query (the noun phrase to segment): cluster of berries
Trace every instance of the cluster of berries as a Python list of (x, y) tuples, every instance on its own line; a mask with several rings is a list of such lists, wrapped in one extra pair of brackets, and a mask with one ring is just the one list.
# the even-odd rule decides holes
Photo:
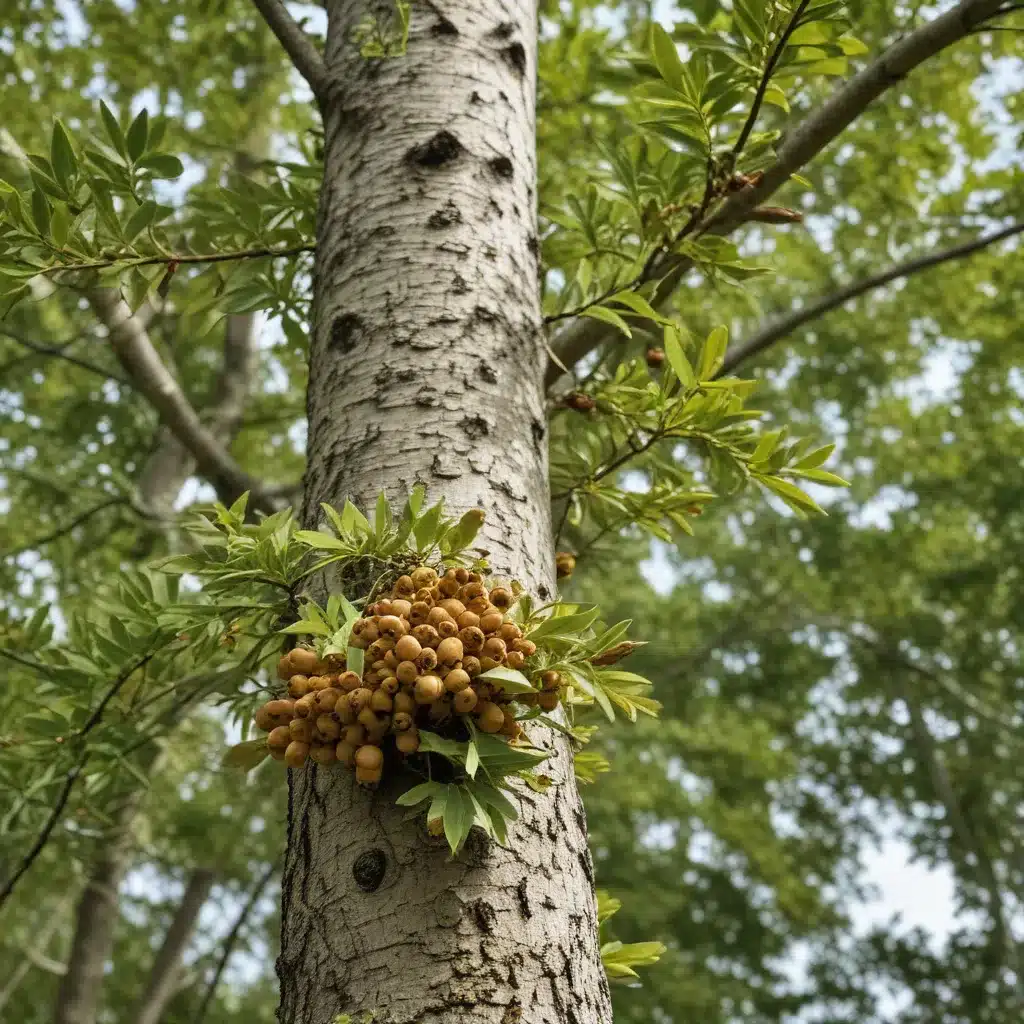
[(323, 659), (307, 648), (296, 648), (280, 659), (277, 672), (288, 684), (288, 698), (268, 701), (255, 715), (256, 726), (269, 733), (267, 741), (271, 756), (297, 769), (310, 760), (323, 766), (339, 762), (355, 769), (357, 781), (370, 785), (380, 782), (388, 742), (402, 756), (419, 751), (421, 727), (442, 734), (456, 732), (463, 716), (471, 715), (477, 729), (516, 740), (524, 733), (510, 705), (511, 700), (553, 711), (561, 699), (562, 680), (557, 672), (542, 672), (535, 692), (507, 695), (498, 681), (489, 681), (484, 674), (500, 666), (523, 671), (537, 647), (506, 614), (515, 600), (511, 591), (499, 585), (488, 589), (478, 573), (452, 568), (439, 577), (435, 569), (423, 566), (397, 579), (389, 595), (376, 602), (353, 624), (348, 645), (365, 651), (362, 675), (346, 669), (344, 659), (333, 655)]

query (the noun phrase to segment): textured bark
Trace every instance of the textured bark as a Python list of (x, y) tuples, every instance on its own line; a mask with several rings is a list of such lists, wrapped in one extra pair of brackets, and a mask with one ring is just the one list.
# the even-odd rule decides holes
[(116, 816), (114, 827), (103, 840), (76, 911), (75, 929), (67, 962), (67, 971), (59, 988), (53, 1024), (94, 1024), (99, 1006), (105, 966), (112, 946), (114, 930), (119, 916), (118, 890), (129, 864), (132, 846), (131, 826), (143, 797), (143, 790), (129, 794)]
[[(383, 61), (360, 58), (349, 33), (368, 8), (356, 0), (336, 0), (328, 5), (325, 177), (320, 209), (309, 396), (309, 446), (304, 518), (310, 527), (319, 523), (319, 502), (371, 504), (382, 488), (396, 502), (418, 480), (457, 513), (477, 505), (488, 512), (484, 541), (496, 573), (515, 577), (543, 599), (553, 595), (553, 562), (543, 401), (544, 345), (537, 287), (534, 118), (537, 14), (529, 0), (471, 0), (448, 8), (414, 6), (407, 54)], [(373, 794), (356, 787), (349, 772), (312, 769), (291, 773), (289, 847), (284, 871), (280, 1019), (283, 1024), (330, 1024), (338, 1013), (373, 1013), (380, 1024), (608, 1024), (611, 1005), (598, 951), (593, 879), (584, 818), (567, 751), (562, 746), (546, 768), (559, 784), (542, 797), (526, 790), (506, 850), (474, 836), (457, 861), (393, 800), (399, 780)], [(356, 859), (374, 853), (384, 870), (378, 885), (353, 875)]]
[(182, 957), (194, 932), (202, 908), (208, 898), (215, 880), (215, 873), (209, 870), (200, 868), (191, 873), (183, 895), (154, 962), (144, 993), (134, 1016), (134, 1024), (158, 1024), (170, 1000), (178, 989), (182, 970)]

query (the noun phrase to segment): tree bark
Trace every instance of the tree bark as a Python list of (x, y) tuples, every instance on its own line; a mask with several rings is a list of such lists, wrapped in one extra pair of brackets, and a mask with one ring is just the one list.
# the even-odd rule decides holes
[(75, 913), (75, 929), (67, 962), (67, 971), (59, 988), (53, 1024), (94, 1024), (98, 1010), (106, 963), (112, 947), (114, 931), (119, 915), (119, 887), (127, 869), (133, 844), (131, 827), (144, 794), (142, 789), (129, 793), (115, 817), (114, 827), (103, 840)]
[(182, 957), (194, 932), (201, 911), (208, 898), (216, 877), (214, 872), (207, 869), (197, 868), (191, 873), (183, 895), (154, 962), (146, 987), (134, 1017), (134, 1024), (158, 1024), (170, 1000), (178, 989), (182, 966)]
[[(407, 53), (391, 60), (364, 59), (350, 37), (368, 7), (362, 0), (333, 0), (328, 6), (325, 169), (319, 219), (309, 394), (309, 448), (304, 511), (307, 526), (320, 522), (319, 501), (340, 505), (347, 496), (366, 508), (384, 488), (394, 504), (419, 480), (455, 514), (475, 506), (487, 510), (484, 541), (495, 573), (516, 578), (543, 600), (554, 595), (543, 390), (546, 353), (538, 298), (534, 126), (537, 17), (528, 0), (472, 0), (443, 9), (414, 6)], [(524, 791), (507, 849), (474, 838), (457, 860), (393, 799), (410, 781), (391, 780), (375, 793), (356, 787), (350, 772), (310, 768), (290, 773), (290, 827), (282, 896), (281, 1024), (330, 1024), (338, 1013), (371, 1014), (381, 1024), (609, 1024), (609, 994), (599, 955), (592, 867), (568, 750), (538, 728), (531, 736), (557, 750), (545, 768), (558, 782), (543, 796)], [(353, 862), (369, 851), (380, 851), (387, 869), (372, 893), (355, 884)]]

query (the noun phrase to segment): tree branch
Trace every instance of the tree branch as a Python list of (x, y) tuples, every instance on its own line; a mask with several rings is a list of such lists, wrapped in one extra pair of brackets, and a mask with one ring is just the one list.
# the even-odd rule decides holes
[(204, 993), (203, 998), (193, 1020), (193, 1024), (202, 1024), (205, 1018), (228, 962), (238, 942), (241, 932), (274, 875), (281, 866), (280, 860), (269, 865), (254, 886), (225, 939), (219, 960)]
[[(44, 345), (34, 341), (5, 325), (0, 325), (0, 332), (25, 348), (35, 353), (61, 359), (73, 365), (107, 379), (112, 379), (126, 385), (130, 382), (113, 370), (108, 370), (96, 364), (72, 355), (65, 351), (66, 346), (58, 347)], [(11, 364), (6, 364), (5, 368), (9, 368)]]
[(309, 85), (318, 101), (323, 101), (326, 94), (328, 81), (327, 70), (322, 57), (309, 38), (288, 12), (283, 0), (253, 0), (254, 5), (278, 40), (296, 68)]
[(945, 249), (917, 259), (894, 265), (881, 272), (844, 287), (768, 325), (728, 352), (718, 376), (730, 373), (741, 363), (759, 353), (804, 325), (819, 318), (849, 301), (895, 280), (907, 277), (943, 263), (966, 257), (988, 246), (1024, 231), (1024, 222), (1017, 222), (1007, 227), (962, 244)]
[(135, 1024), (159, 1024), (168, 1003), (178, 989), (182, 958), (193, 933), (203, 906), (208, 898), (216, 877), (214, 871), (197, 867), (191, 874), (183, 895), (157, 955), (134, 1018)]
[(112, 496), (86, 510), (70, 521), (47, 534), (29, 541), (11, 550), (0, 553), (0, 558), (12, 557), (43, 546), (52, 542), (69, 533), (78, 526), (85, 522), (104, 509), (126, 503), (126, 499), (122, 496)]
[(263, 496), (262, 485), (243, 470), (232, 457), (218, 438), (203, 423), (178, 383), (164, 364), (144, 329), (115, 289), (97, 289), (88, 294), (88, 300), (101, 320), (108, 328), (111, 347), (137, 389), (149, 399), (163, 422), (194, 459), (198, 470), (211, 481), (225, 501), (232, 500), (247, 490), (252, 493), (252, 507), (271, 512), (275, 510), (274, 504)]
[[(766, 170), (758, 185), (730, 195), (705, 222), (700, 231), (727, 235), (747, 220), (752, 212), (827, 146), (875, 100), (921, 64), (971, 33), (980, 23), (998, 12), (1004, 0), (961, 0), (948, 11), (895, 42), (873, 62), (838, 88), (831, 97), (788, 133), (778, 152), (776, 163)], [(552, 346), (559, 360), (570, 367), (616, 334), (615, 328), (587, 318), (572, 322), (553, 339)], [(663, 279), (652, 304), (662, 308), (692, 264), (684, 258), (670, 253), (653, 268), (647, 280)], [(563, 373), (552, 359), (545, 378), (549, 390), (559, 381)]]

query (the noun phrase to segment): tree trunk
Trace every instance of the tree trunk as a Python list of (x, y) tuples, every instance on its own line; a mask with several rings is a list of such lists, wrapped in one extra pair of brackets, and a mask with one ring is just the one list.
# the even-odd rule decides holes
[(158, 1024), (170, 1000), (178, 989), (182, 968), (182, 957), (194, 932), (201, 911), (208, 898), (216, 877), (214, 872), (207, 869), (197, 868), (191, 873), (183, 895), (154, 962), (146, 987), (134, 1017), (134, 1024)]
[(119, 887), (129, 864), (133, 842), (131, 828), (144, 794), (141, 788), (129, 793), (116, 816), (113, 829), (102, 839), (97, 858), (92, 865), (85, 889), (76, 909), (74, 934), (67, 962), (67, 971), (59, 988), (53, 1024), (95, 1024), (106, 965), (113, 943), (114, 930), (119, 916)]
[[(320, 522), (319, 502), (371, 504), (382, 488), (395, 503), (418, 480), (455, 513), (477, 506), (487, 510), (484, 540), (495, 574), (515, 577), (542, 599), (553, 597), (553, 565), (542, 376), (547, 358), (539, 307), (534, 126), (537, 12), (526, 0), (472, 0), (444, 9), (414, 5), (407, 54), (388, 60), (362, 58), (350, 35), (368, 7), (358, 0), (328, 2), (329, 97), (324, 101), (325, 175), (320, 211), (308, 404), (309, 442), (305, 518), (310, 527)], [(443, 840), (428, 838), (423, 823), (394, 805), (396, 782), (373, 793), (357, 788), (349, 772), (311, 768), (290, 773), (290, 827), (283, 886), (280, 1024), (330, 1024), (338, 1013), (372, 1013), (379, 1024), (609, 1024), (611, 1017), (608, 989), (599, 957), (593, 879), (584, 818), (567, 749), (537, 728), (532, 738), (558, 747), (546, 769), (559, 783), (543, 796), (524, 791), (507, 850), (478, 838), (452, 863)], [(354, 861), (373, 850), (384, 859), (384, 878), (372, 892), (359, 887), (353, 876)]]

